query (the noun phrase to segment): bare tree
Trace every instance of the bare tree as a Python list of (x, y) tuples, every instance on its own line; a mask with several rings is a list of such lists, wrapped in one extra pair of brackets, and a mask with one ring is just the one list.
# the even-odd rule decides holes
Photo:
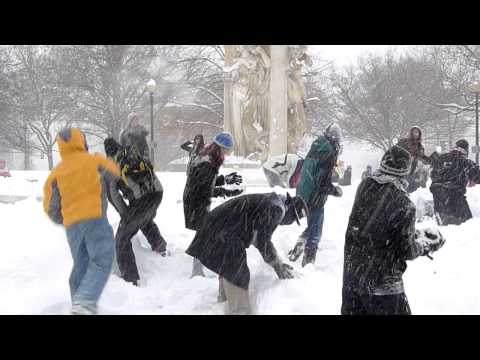
[(53, 168), (53, 149), (56, 134), (60, 128), (75, 120), (76, 101), (73, 93), (63, 86), (61, 79), (63, 70), (62, 65), (51, 53), (52, 46), (44, 46), (18, 45), (10, 48), (11, 64), (11, 70), (9, 74), (9, 87), (4, 99), (8, 104), (8, 114), (5, 118), (5, 123), (10, 144), (13, 148), (22, 148), (25, 154), (25, 167), (28, 168), (28, 156), (33, 151), (37, 151), (47, 156), (49, 169)]
[[(101, 136), (111, 136), (117, 139), (128, 115), (132, 111), (142, 112), (147, 110), (148, 104), (145, 87), (148, 80), (152, 77), (160, 83), (162, 78), (154, 72), (157, 53), (155, 46), (143, 45), (70, 45), (57, 48), (57, 51), (70, 70), (67, 76), (72, 87), (76, 88), (79, 107), (83, 115), (83, 122), (91, 127), (86, 130)], [(162, 97), (157, 96), (156, 100)]]
[(357, 66), (351, 66), (340, 72), (332, 73), (332, 83), (335, 93), (335, 100), (337, 104), (338, 116), (349, 135), (356, 139), (365, 141), (375, 147), (385, 150), (392, 146), (399, 137), (405, 136), (411, 126), (416, 125), (429, 129), (438, 117), (439, 109), (432, 102), (421, 98), (418, 94), (432, 93), (436, 83), (436, 78), (431, 75), (435, 73), (435, 68), (409, 55), (399, 55), (390, 50), (385, 55), (379, 56), (369, 55), (359, 59)]

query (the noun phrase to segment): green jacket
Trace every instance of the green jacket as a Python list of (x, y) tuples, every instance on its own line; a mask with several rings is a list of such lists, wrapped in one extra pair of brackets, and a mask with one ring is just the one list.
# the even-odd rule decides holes
[(332, 172), (337, 159), (337, 151), (327, 138), (321, 134), (313, 143), (304, 161), (300, 177), (300, 181), (296, 190), (296, 194), (304, 200), (310, 208), (315, 208), (323, 205), (329, 192), (333, 186), (331, 182)]

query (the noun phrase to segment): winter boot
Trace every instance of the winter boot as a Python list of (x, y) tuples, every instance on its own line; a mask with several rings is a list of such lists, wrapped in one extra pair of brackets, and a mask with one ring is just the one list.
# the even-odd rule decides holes
[(191, 278), (195, 277), (196, 276), (200, 276), (205, 277), (205, 275), (203, 270), (203, 266), (199, 260), (195, 258), (194, 258), (193, 262), (193, 266)]
[(302, 261), (302, 267), (304, 267), (308, 264), (314, 264), (315, 262), (316, 255), (317, 249), (316, 247), (305, 247), (304, 254)]
[(288, 252), (288, 258), (291, 262), (295, 262), (300, 256), (304, 251), (305, 246), (306, 242), (306, 238), (302, 237), (299, 237), (299, 238), (293, 249)]

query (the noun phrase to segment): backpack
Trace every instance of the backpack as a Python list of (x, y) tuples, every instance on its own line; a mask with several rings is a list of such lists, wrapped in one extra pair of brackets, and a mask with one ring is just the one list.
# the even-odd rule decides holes
[(119, 165), (124, 182), (128, 185), (130, 180), (131, 180), (143, 187), (145, 186), (149, 189), (153, 185), (155, 176), (153, 167), (149, 159), (143, 156), (135, 145), (131, 145), (122, 149), (117, 156), (117, 161)]

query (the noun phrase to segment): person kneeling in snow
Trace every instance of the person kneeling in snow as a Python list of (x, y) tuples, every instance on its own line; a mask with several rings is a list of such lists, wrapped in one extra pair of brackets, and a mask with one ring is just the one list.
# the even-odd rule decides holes
[(341, 315), (371, 314), (386, 315), (407, 315), (411, 313), (403, 285), (402, 276), (407, 267), (406, 260), (411, 260), (439, 249), (446, 242), (437, 230), (425, 230), (421, 232), (415, 230), (416, 210), (406, 191), (408, 184), (406, 178), (410, 173), (412, 158), (404, 148), (394, 145), (383, 156), (380, 169), (360, 183), (356, 195), (345, 237), (343, 286)]
[(202, 227), (197, 233), (186, 253), (197, 259), (206, 267), (219, 275), (219, 301), (228, 301), (228, 314), (250, 314), (251, 312), (248, 290), (250, 278), (246, 250), (250, 245), (254, 245), (260, 252), (265, 262), (272, 266), (280, 279), (293, 278), (292, 267), (280, 259), (271, 240), (272, 235), (278, 225), (289, 225), (295, 221), (299, 224), (299, 218), (306, 216), (307, 206), (301, 198), (280, 195), (275, 193), (267, 194), (247, 194), (228, 201), (217, 207), (208, 214)]
[(50, 173), (44, 186), (44, 198), (43, 202), (44, 210), (53, 222), (65, 225), (68, 241), (73, 259), (73, 268), (69, 280), (72, 303), (72, 314), (95, 314), (97, 310), (97, 303), (106, 284), (110, 274), (114, 256), (114, 248), (113, 231), (106, 214), (108, 204), (106, 190), (110, 184), (120, 178), (120, 171), (117, 165), (100, 154), (90, 155), (84, 135), (77, 127), (61, 130), (56, 139), (62, 160)]
[[(138, 286), (139, 275), (131, 240), (140, 229), (150, 244), (153, 251), (165, 256), (167, 244), (154, 221), (159, 206), (163, 197), (163, 188), (148, 159), (138, 153), (135, 147), (123, 147), (112, 138), (107, 138), (104, 143), (106, 155), (119, 163), (123, 177), (111, 185), (108, 193), (110, 201), (120, 215), (121, 219), (115, 238), (117, 260), (121, 276), (126, 281)], [(126, 205), (124, 198), (129, 201)]]

